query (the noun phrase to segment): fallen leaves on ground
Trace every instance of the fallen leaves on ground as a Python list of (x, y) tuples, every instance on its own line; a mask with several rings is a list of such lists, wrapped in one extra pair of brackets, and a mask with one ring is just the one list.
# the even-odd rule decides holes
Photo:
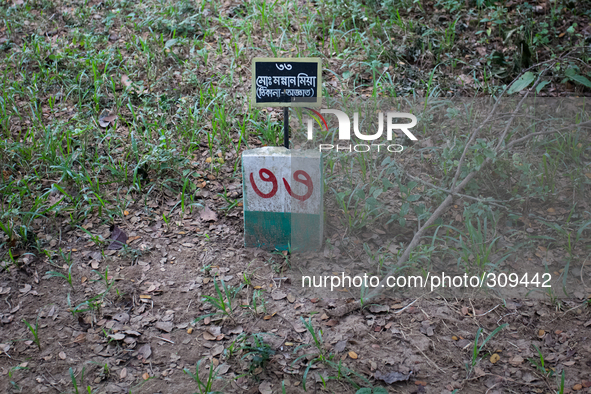
[(208, 207), (204, 207), (200, 212), (200, 218), (204, 221), (217, 221), (217, 214), (209, 208)]
[(374, 374), (374, 379), (381, 380), (388, 384), (391, 384), (395, 382), (408, 381), (412, 373), (405, 374), (395, 371), (388, 372), (384, 372), (377, 370)]
[(128, 238), (127, 234), (125, 232), (115, 225), (113, 225), (111, 229), (111, 234), (110, 239), (112, 239), (113, 240), (109, 246), (108, 245), (107, 249), (112, 250), (120, 250), (125, 244)]
[(103, 111), (99, 117), (98, 121), (100, 127), (105, 128), (109, 127), (109, 126), (114, 124), (117, 118), (117, 114), (113, 114), (109, 111)]

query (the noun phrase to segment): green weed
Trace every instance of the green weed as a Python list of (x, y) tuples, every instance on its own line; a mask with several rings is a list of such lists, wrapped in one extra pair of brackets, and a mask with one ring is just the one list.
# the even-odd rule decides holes
[(33, 339), (34, 343), (38, 346), (39, 351), (41, 351), (41, 347), (39, 333), (39, 327), (38, 320), (38, 316), (35, 322), (35, 327), (32, 326), (27, 320), (23, 319), (23, 321), (28, 329), (31, 333), (33, 335)]
[(476, 334), (472, 351), (471, 359), (465, 365), (467, 372), (467, 378), (470, 376), (474, 368), (478, 363), (481, 359), (480, 354), (483, 350), (487, 342), (491, 339), (499, 332), (505, 328), (509, 324), (503, 324), (492, 331), (480, 345), (479, 344), (481, 334), (483, 330), (479, 327)]
[(216, 294), (213, 296), (205, 295), (202, 300), (203, 302), (208, 303), (216, 310), (215, 312), (201, 316), (194, 321), (199, 321), (207, 317), (219, 314), (228, 317), (234, 321), (234, 308), (233, 303), (236, 297), (243, 287), (242, 283), (238, 286), (234, 287), (226, 285), (223, 279), (220, 277), (221, 286), (221, 290), (216, 279), (214, 277), (214, 286)]
[(203, 361), (203, 359), (197, 362), (195, 369), (195, 373), (191, 372), (188, 368), (183, 369), (183, 372), (190, 376), (197, 384), (199, 394), (222, 394), (222, 391), (213, 391), (213, 385), (217, 379), (221, 379), (217, 375), (212, 361), (209, 366), (209, 371), (207, 376), (205, 379), (201, 379), (199, 370), (200, 366)]

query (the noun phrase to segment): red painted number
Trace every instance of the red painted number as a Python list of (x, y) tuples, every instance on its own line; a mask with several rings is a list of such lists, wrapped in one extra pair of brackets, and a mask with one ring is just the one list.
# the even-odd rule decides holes
[[(300, 201), (304, 201), (308, 199), (312, 195), (313, 191), (313, 184), (310, 176), (305, 171), (301, 170), (296, 170), (293, 176), (294, 180), (307, 186), (307, 192), (303, 195), (298, 195), (292, 192), (290, 187), (287, 181), (283, 177), (283, 181), (286, 189), (290, 196)], [(302, 175), (304, 179), (300, 178)]]
[[(308, 173), (302, 170), (296, 170), (293, 175), (294, 180), (307, 186), (307, 191), (304, 195), (300, 195), (293, 193), (289, 184), (285, 178), (283, 178), (284, 185), (289, 195), (300, 201), (306, 201), (313, 194), (313, 183), (311, 178)], [(256, 194), (262, 198), (272, 198), (277, 193), (278, 187), (278, 183), (274, 174), (269, 170), (265, 168), (259, 169), (259, 175), (262, 180), (266, 182), (271, 182), (273, 186), (271, 191), (268, 193), (262, 193), (256, 185), (253, 174), (254, 173), (250, 173), (250, 182)]]
[(271, 192), (265, 194), (260, 191), (257, 187), (254, 180), (253, 173), (250, 174), (250, 181), (255, 192), (259, 196), (263, 198), (269, 198), (273, 197), (276, 193), (278, 189), (278, 185), (277, 180), (274, 174), (267, 169), (263, 168), (259, 171), (259, 175), (262, 180), (266, 182), (271, 182), (273, 186)]

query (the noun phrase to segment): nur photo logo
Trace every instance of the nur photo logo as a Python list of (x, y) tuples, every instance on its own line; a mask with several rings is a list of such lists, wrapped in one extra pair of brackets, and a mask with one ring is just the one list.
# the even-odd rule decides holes
[[(394, 130), (399, 130), (411, 140), (417, 140), (416, 137), (409, 129), (417, 125), (417, 119), (413, 114), (400, 112), (386, 112), (386, 141), (393, 141)], [(379, 152), (385, 148), (388, 152), (399, 153), (403, 151), (404, 147), (399, 144), (372, 143), (364, 144), (342, 144), (318, 144), (319, 151), (330, 151), (334, 149), (338, 152), (340, 151), (357, 152), (368, 152), (372, 150)], [(328, 124), (323, 115), (327, 114), (336, 115), (338, 122), (338, 137), (339, 141), (351, 141), (351, 122), (350, 118), (344, 111), (333, 109), (321, 109), (319, 112), (310, 108), (306, 108), (317, 116), (320, 120), (315, 120), (319, 125), (323, 124), (327, 131), (329, 131)], [(378, 112), (378, 130), (373, 134), (363, 134), (360, 129), (359, 122), (359, 112), (353, 112), (353, 131), (356, 138), (363, 141), (375, 141), (383, 137), (384, 131), (384, 112)], [(307, 130), (307, 138), (309, 141), (314, 139), (314, 119), (306, 118)], [(410, 119), (411, 123), (393, 123), (401, 119)]]

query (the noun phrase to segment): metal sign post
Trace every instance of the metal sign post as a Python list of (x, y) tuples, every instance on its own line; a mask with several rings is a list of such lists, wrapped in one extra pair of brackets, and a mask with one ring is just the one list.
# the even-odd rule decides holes
[(284, 135), (284, 147), (289, 150), (289, 107), (284, 107), (283, 111), (284, 119), (283, 129)]

